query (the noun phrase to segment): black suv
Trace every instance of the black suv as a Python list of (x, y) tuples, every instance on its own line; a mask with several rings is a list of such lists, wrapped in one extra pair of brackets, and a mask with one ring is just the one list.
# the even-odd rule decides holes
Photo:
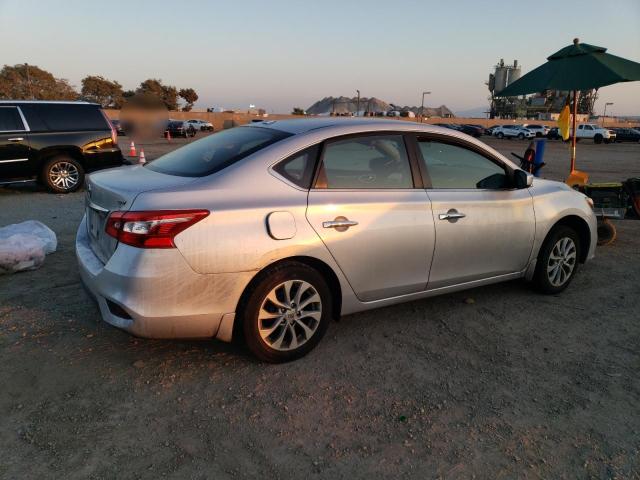
[(36, 178), (53, 192), (64, 193), (75, 191), (83, 185), (85, 172), (124, 164), (122, 154), (117, 144), (117, 133), (99, 105), (83, 102), (11, 101), (0, 101), (0, 184), (6, 184), (32, 180)]

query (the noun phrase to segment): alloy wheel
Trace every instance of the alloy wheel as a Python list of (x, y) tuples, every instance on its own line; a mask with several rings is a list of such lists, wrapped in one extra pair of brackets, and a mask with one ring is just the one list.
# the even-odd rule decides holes
[(322, 317), (322, 302), (318, 292), (314, 286), (304, 280), (290, 280), (281, 283), (272, 289), (263, 301), (258, 314), (258, 328), (261, 339), (271, 348), (280, 351), (294, 350), (308, 342), (317, 330)]
[(69, 190), (76, 186), (80, 177), (80, 173), (77, 168), (73, 163), (65, 161), (61, 161), (53, 164), (50, 168), (48, 174), (50, 180), (53, 185), (64, 190)]
[(558, 240), (552, 249), (549, 258), (547, 266), (547, 276), (551, 285), (555, 287), (559, 287), (565, 284), (571, 276), (576, 265), (577, 253), (577, 249), (573, 240), (568, 237), (563, 237)]

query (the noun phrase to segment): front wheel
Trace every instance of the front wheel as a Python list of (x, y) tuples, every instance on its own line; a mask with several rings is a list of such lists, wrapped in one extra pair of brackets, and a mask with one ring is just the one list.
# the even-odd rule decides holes
[(500, 132), (497, 135), (497, 136), (499, 139), (503, 139), (504, 137), (504, 133)]
[(576, 273), (580, 256), (580, 244), (578, 234), (572, 228), (565, 226), (557, 226), (549, 233), (539, 252), (534, 275), (534, 284), (541, 293), (554, 294), (559, 293), (567, 287)]
[(519, 140), (523, 140), (524, 139), (524, 135), (523, 133), (519, 133), (517, 137), (518, 137)]
[(83, 167), (77, 160), (67, 155), (59, 155), (50, 159), (44, 164), (41, 175), (41, 181), (47, 186), (49, 190), (55, 193), (69, 193), (75, 191), (83, 185), (85, 176)]
[(596, 134), (594, 137), (594, 143), (599, 144), (601, 144), (603, 141), (603, 135), (601, 134)]
[(287, 362), (304, 356), (318, 344), (327, 330), (332, 314), (332, 297), (326, 282), (321, 274), (307, 265), (296, 262), (286, 262), (262, 272), (253, 287), (247, 292), (242, 310), (242, 327), (247, 346), (261, 360), (273, 363)]

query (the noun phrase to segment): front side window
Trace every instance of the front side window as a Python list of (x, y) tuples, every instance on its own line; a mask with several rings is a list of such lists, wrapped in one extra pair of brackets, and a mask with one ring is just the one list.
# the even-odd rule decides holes
[(399, 135), (373, 135), (369, 136), (361, 136), (327, 143), (325, 147), (321, 166), (315, 188), (344, 189), (382, 189), (413, 188), (413, 181), (409, 162), (403, 137)]
[(0, 131), (20, 131), (24, 130), (24, 126), (18, 111), (17, 107), (0, 107)]
[(508, 179), (505, 169), (480, 154), (461, 146), (435, 141), (419, 141), (419, 150), (424, 164), (431, 181), (432, 188), (437, 189), (500, 189), (508, 187)]
[(147, 168), (162, 173), (173, 175), (189, 177), (201, 177), (217, 172), (238, 161), (280, 140), (290, 136), (291, 134), (270, 128), (250, 127), (237, 127), (213, 134), (169, 153), (147, 164)]

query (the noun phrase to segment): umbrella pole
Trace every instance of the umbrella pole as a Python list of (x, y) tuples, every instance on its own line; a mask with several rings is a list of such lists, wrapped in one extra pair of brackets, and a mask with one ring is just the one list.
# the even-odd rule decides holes
[(575, 89), (573, 92), (573, 104), (572, 127), (571, 150), (570, 169), (570, 173), (575, 171), (576, 150), (577, 136), (577, 92)]

